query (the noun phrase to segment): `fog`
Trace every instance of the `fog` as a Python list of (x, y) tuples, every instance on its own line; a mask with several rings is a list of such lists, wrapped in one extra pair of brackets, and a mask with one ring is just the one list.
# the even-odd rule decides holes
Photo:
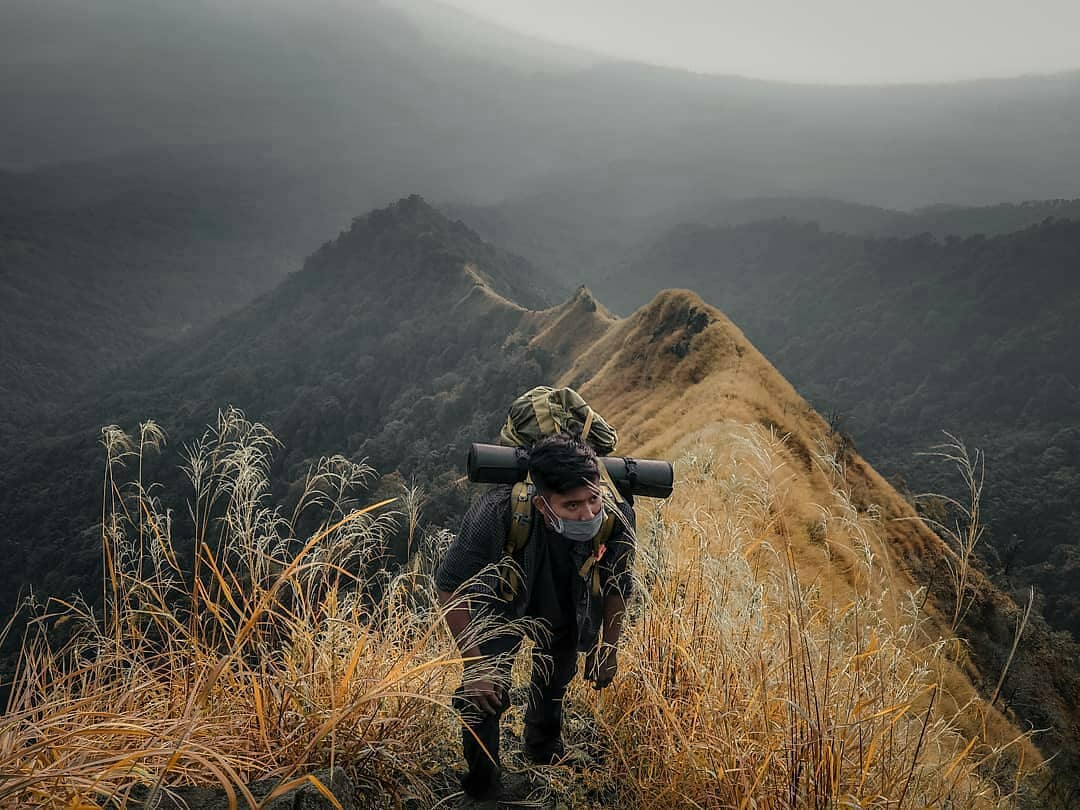
[(586, 3), (556, 0), (540, 4), (521, 0), (447, 0), (453, 6), (520, 32), (614, 57), (710, 73), (732, 74), (782, 81), (857, 84), (948, 81), (1062, 71), (1080, 67), (1076, 36), (1080, 33), (1080, 5), (1072, 0), (1034, 0), (1022, 4), (1006, 0), (913, 0), (903, 3), (874, 0), (819, 0), (810, 4), (793, 0), (763, 0), (751, 3), (728, 0), (592, 0)]
[[(254, 154), (312, 178), (326, 196), (341, 196), (339, 212), (415, 190), (435, 199), (481, 203), (546, 194), (641, 215), (693, 200), (745, 196), (823, 196), (902, 208), (937, 203), (972, 204), (1074, 195), (1080, 181), (1080, 73), (929, 86), (837, 87), (778, 83), (611, 60), (591, 49), (671, 63), (656, 47), (677, 48), (685, 65), (701, 69), (706, 57), (726, 60), (711, 67), (752, 75), (767, 75), (724, 43), (734, 37), (777, 77), (826, 77), (828, 59), (849, 63), (849, 72), (828, 77), (858, 82), (876, 75), (859, 62), (857, 50), (898, 71), (880, 78), (894, 80), (912, 71), (946, 70), (941, 42), (952, 37), (958, 67), (997, 74), (1025, 53), (1050, 61), (1023, 63), (1027, 71), (1051, 64), (1076, 12), (1061, 5), (1038, 49), (1027, 44), (1038, 16), (1029, 6), (1027, 27), (1015, 23), (1017, 46), (1010, 51), (993, 38), (1014, 24), (1014, 12), (985, 8), (960, 35), (958, 5), (890, 27), (895, 11), (872, 16), (836, 5), (816, 23), (791, 12), (773, 25), (766, 10), (735, 12), (688, 5), (667, 16), (641, 3), (618, 16), (598, 3), (573, 14), (556, 4), (545, 19), (572, 32), (558, 38), (583, 49), (548, 43), (426, 0), (395, 0), (393, 5), (332, 0), (303, 4), (249, 0), (176, 4), (155, 0), (8, 0), (0, 14), (0, 168), (12, 170), (111, 158), (110, 179), (121, 173), (125, 154), (201, 149), (199, 160), (247, 159)], [(523, 5), (503, 7), (499, 21), (554, 38)], [(892, 32), (873, 48), (863, 34), (871, 23)]]

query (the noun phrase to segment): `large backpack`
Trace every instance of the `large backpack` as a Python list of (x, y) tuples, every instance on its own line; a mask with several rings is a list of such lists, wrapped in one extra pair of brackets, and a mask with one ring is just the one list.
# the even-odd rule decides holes
[[(542, 437), (561, 432), (574, 436), (589, 444), (599, 456), (610, 455), (615, 449), (618, 439), (616, 430), (589, 406), (574, 389), (538, 386), (519, 396), (510, 406), (506, 423), (500, 433), (500, 443), (506, 446), (530, 447)], [(599, 462), (600, 488), (608, 510), (599, 532), (593, 540), (593, 552), (579, 572), (583, 578), (591, 578), (594, 596), (600, 596), (599, 561), (614, 530), (619, 506), (625, 500), (611, 479), (604, 464)], [(524, 480), (515, 484), (512, 490), (510, 523), (504, 553), (511, 557), (527, 545), (536, 510), (531, 501), (537, 490), (528, 474)], [(520, 584), (520, 577), (515, 566), (509, 564), (501, 581), (501, 597), (510, 602), (516, 597)]]

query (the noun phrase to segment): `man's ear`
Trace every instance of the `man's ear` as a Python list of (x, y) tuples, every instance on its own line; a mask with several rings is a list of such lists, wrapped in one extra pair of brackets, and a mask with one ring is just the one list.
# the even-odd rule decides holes
[(539, 513), (547, 526), (554, 528), (554, 523), (555, 519), (552, 510), (542, 495), (537, 494), (532, 497), (532, 504)]

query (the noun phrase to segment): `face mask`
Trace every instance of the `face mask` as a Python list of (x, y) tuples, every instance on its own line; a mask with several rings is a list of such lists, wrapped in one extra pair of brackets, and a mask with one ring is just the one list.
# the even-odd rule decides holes
[(574, 542), (587, 542), (593, 539), (600, 530), (605, 516), (603, 506), (597, 514), (590, 520), (578, 520), (564, 519), (555, 513), (550, 504), (545, 498), (545, 504), (548, 508), (549, 518), (552, 522), (554, 531)]

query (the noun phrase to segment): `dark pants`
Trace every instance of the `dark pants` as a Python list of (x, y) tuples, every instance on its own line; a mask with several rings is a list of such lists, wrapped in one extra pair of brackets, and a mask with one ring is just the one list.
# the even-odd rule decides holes
[[(526, 754), (536, 762), (549, 762), (561, 753), (562, 703), (568, 685), (577, 670), (577, 653), (574, 634), (568, 631), (553, 635), (549, 642), (534, 647), (531, 685), (526, 713), (524, 742)], [(498, 715), (482, 714), (462, 692), (469, 675), (468, 670), (461, 686), (454, 695), (453, 704), (463, 720), (462, 740), (467, 771), (461, 786), (467, 795), (486, 798), (498, 790), (500, 721), (502, 714), (510, 706), (507, 688)], [(492, 680), (507, 687), (510, 681), (510, 670), (522, 638), (508, 635), (481, 646), (485, 661), (469, 665), (469, 671), (482, 666), (486, 677), (493, 667), (496, 674)]]

